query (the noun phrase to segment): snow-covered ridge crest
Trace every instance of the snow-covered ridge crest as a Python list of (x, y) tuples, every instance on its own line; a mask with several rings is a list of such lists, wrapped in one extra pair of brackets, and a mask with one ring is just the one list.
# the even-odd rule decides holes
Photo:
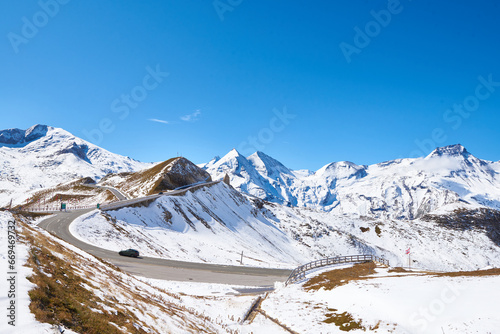
[(98, 180), (108, 173), (130, 172), (139, 170), (150, 166), (150, 164), (140, 162), (127, 157), (112, 153), (93, 144), (77, 137), (62, 129), (43, 125), (35, 125), (26, 130), (12, 129), (0, 131), (0, 205), (4, 205), (14, 198), (14, 203), (22, 201), (28, 197), (30, 191), (54, 186), (58, 184), (83, 177), (91, 177)]
[(303, 171), (292, 171), (276, 160), (259, 151), (246, 159), (234, 149), (225, 156), (202, 165), (216, 180), (221, 179), (227, 173), (233, 186), (241, 191), (272, 202), (330, 211), (340, 214), (355, 214), (380, 218), (403, 219), (414, 219), (452, 203), (462, 203), (478, 207), (487, 207), (500, 210), (500, 164), (479, 159), (474, 156), (460, 144), (437, 148), (425, 158), (409, 159), (398, 159), (368, 166), (362, 166), (348, 161), (334, 162), (326, 165), (315, 172)]
[(17, 128), (2, 130), (0, 132), (0, 146), (17, 146), (29, 143), (42, 137), (46, 135), (48, 131), (54, 129), (45, 125), (38, 124), (33, 126), (26, 130), (17, 129)]

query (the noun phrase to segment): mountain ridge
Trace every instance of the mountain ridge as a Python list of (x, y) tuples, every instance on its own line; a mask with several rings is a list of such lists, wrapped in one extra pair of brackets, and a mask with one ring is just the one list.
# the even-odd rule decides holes
[[(220, 179), (227, 173), (233, 186), (241, 191), (268, 201), (287, 205), (314, 208), (319, 210), (370, 216), (377, 218), (414, 219), (445, 206), (458, 203), (479, 207), (500, 208), (500, 170), (499, 163), (478, 159), (459, 143), (437, 148), (424, 158), (395, 159), (372, 165), (360, 165), (347, 161), (332, 162), (313, 172), (292, 171), (275, 159), (264, 154), (257, 152), (246, 158), (234, 149), (220, 159), (211, 161), (200, 166), (209, 172), (215, 180)], [(260, 157), (272, 162), (271, 164), (259, 161)]]

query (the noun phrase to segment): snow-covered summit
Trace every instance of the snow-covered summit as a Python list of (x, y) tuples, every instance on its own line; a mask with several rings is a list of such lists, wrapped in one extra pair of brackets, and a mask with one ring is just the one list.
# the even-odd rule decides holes
[(227, 173), (230, 177), (231, 185), (240, 191), (274, 202), (286, 203), (289, 196), (286, 189), (280, 185), (285, 184), (297, 177), (293, 172), (278, 161), (261, 152), (257, 152), (248, 157), (244, 157), (235, 148), (223, 157), (218, 160), (213, 160), (201, 167), (211, 174), (214, 180), (223, 179)]
[(13, 146), (26, 144), (33, 141), (38, 139), (46, 135), (49, 129), (54, 129), (45, 125), (38, 124), (33, 126), (26, 130), (17, 129), (17, 128), (2, 130), (0, 132), (0, 147), (5, 146)]
[(247, 159), (252, 165), (260, 174), (265, 175), (269, 177), (274, 179), (280, 177), (280, 174), (292, 175), (292, 171), (283, 165), (282, 163), (260, 151), (258, 151), (248, 157)]
[(16, 129), (0, 130), (0, 190), (0, 205), (7, 203), (12, 198), (23, 197), (28, 191), (49, 187), (81, 177), (90, 177), (98, 179), (109, 173), (136, 171), (150, 166), (150, 164), (140, 162), (108, 151), (77, 137), (62, 129), (44, 125), (35, 125), (26, 130)]
[(437, 148), (432, 152), (428, 155), (428, 158), (432, 157), (441, 156), (461, 156), (465, 158), (467, 158), (470, 154), (466, 149), (465, 147), (460, 144), (455, 144)]
[(319, 178), (348, 179), (353, 177), (360, 178), (366, 176), (366, 166), (360, 166), (348, 161), (343, 161), (339, 162), (334, 162), (327, 165), (318, 170), (314, 175), (314, 177)]

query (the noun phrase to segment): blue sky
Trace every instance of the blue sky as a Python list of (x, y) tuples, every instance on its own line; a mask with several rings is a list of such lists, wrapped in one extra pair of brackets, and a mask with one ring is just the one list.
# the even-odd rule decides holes
[(199, 164), (237, 147), (245, 156), (260, 149), (292, 168), (317, 169), (332, 161), (348, 160), (360, 164), (370, 164), (396, 158), (425, 155), (437, 146), (460, 143), (479, 158), (499, 161), (500, 85), (500, 4), (496, 1), (336, 1), (322, 2), (225, 0), (207, 1), (137, 1), (25, 0), (0, 3), (0, 92), (1, 128), (25, 128), (38, 123), (61, 127), (108, 150), (144, 161), (161, 161), (180, 154)]

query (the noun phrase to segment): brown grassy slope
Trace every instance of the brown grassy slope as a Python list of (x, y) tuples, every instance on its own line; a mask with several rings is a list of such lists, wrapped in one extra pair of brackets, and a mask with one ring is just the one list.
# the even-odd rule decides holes
[(314, 290), (318, 290), (323, 287), (327, 290), (330, 290), (334, 288), (348, 283), (353, 280), (359, 280), (369, 278), (365, 276), (367, 276), (375, 273), (376, 264), (373, 262), (368, 262), (366, 263), (356, 264), (352, 267), (325, 272), (312, 278), (304, 284), (304, 289), (308, 291)]
[(462, 231), (471, 230), (477, 230), (482, 231), (498, 246), (500, 246), (500, 211), (488, 208), (481, 208), (472, 210), (466, 209), (455, 209), (452, 213), (445, 215), (440, 215), (428, 214), (422, 217), (422, 220), (435, 222), (440, 225), (450, 229)]
[[(30, 310), (40, 322), (48, 323), (57, 325), (61, 324), (79, 333), (157, 333), (178, 332), (195, 333), (234, 332), (224, 325), (215, 325), (213, 320), (194, 310), (184, 307), (180, 296), (148, 285), (122, 273), (120, 269), (101, 260), (90, 260), (70, 250), (52, 238), (48, 237), (24, 222), (25, 218), (19, 215), (15, 217), (18, 224), (21, 241), (30, 247), (27, 265), (33, 269), (33, 275), (28, 278), (35, 286), (29, 293), (31, 301)], [(141, 314), (142, 320), (137, 316)]]
[[(124, 174), (119, 174), (122, 180), (114, 186), (121, 190), (134, 196), (141, 196), (154, 194), (159, 192), (173, 189), (202, 181), (211, 181), (210, 175), (205, 171), (197, 166), (187, 159), (182, 157), (176, 157), (157, 164), (150, 168), (142, 170), (137, 172)], [(106, 178), (104, 178), (102, 183), (106, 183)], [(112, 177), (114, 175), (109, 175), (108, 178)]]
[(495, 268), (486, 270), (468, 271), (451, 272), (441, 273), (435, 273), (431, 274), (431, 275), (439, 277), (474, 277), (491, 276), (500, 275), (500, 269), (498, 268)]
[[(364, 280), (374, 278), (383, 278), (381, 277), (370, 277), (370, 275), (375, 273), (376, 264), (372, 262), (367, 262), (369, 263), (355, 264), (353, 267), (328, 271), (314, 277), (304, 284), (304, 289), (308, 291), (314, 290), (318, 290), (323, 287), (327, 290), (343, 285), (355, 280)], [(471, 271), (449, 272), (444, 273), (422, 272), (418, 272), (418, 274), (439, 277), (476, 277), (500, 275), (500, 271), (499, 267), (494, 269)], [(415, 272), (406, 270), (400, 267), (389, 269), (388, 273), (399, 273), (414, 274)], [(386, 276), (389, 277), (397, 277), (395, 276)]]

